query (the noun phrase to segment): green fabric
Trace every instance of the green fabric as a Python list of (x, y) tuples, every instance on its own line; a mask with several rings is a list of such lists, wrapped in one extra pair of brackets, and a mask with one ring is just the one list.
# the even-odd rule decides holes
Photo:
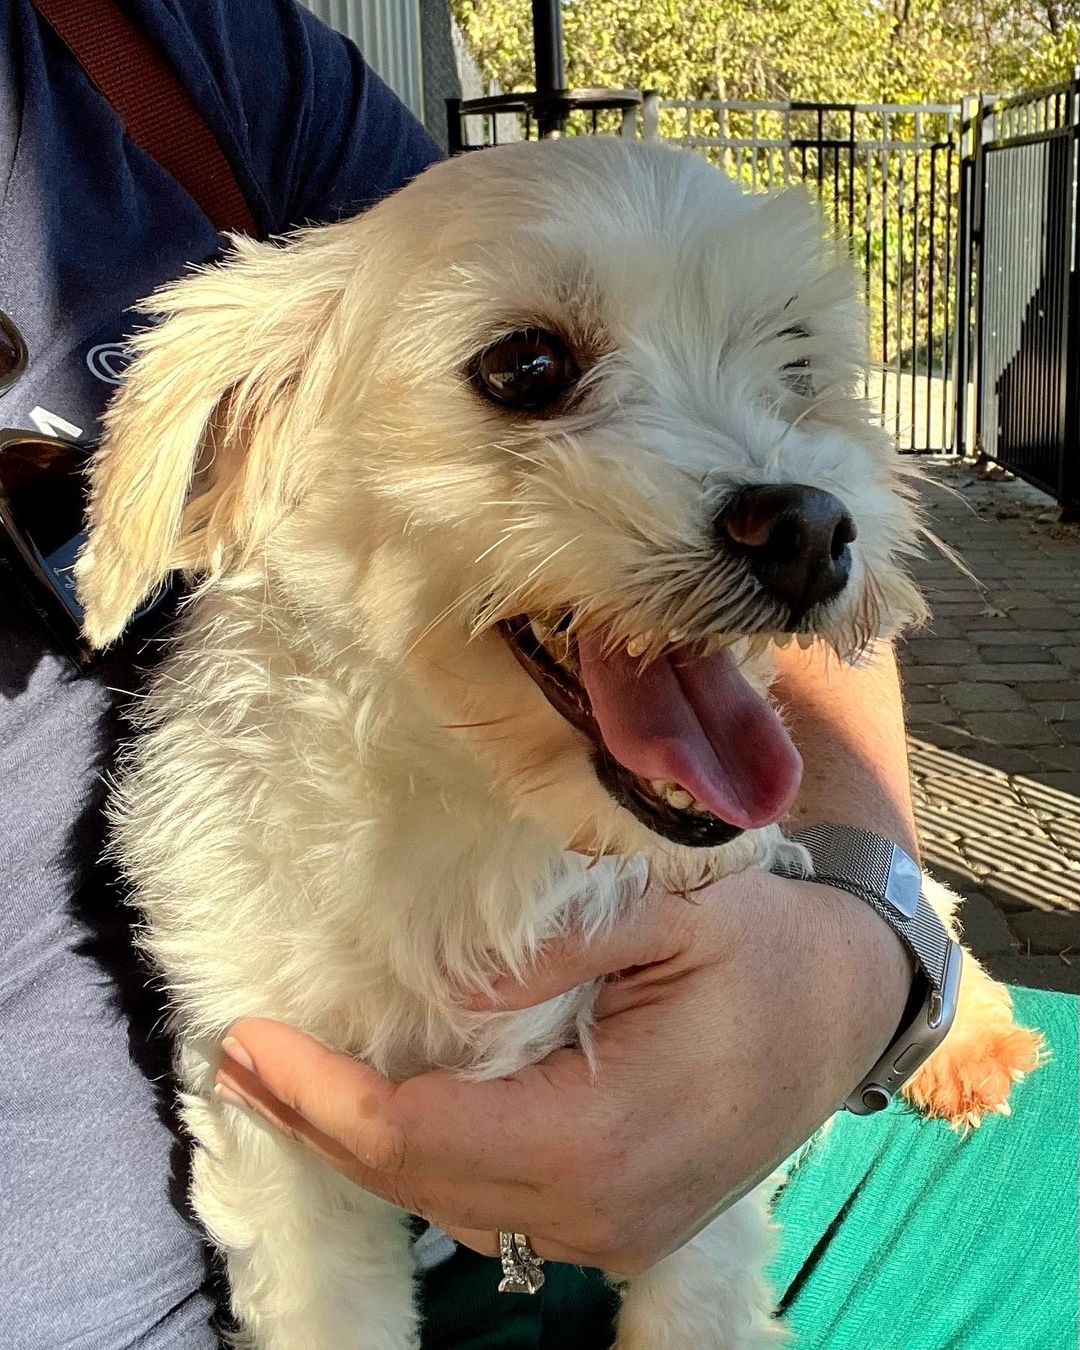
[[(776, 1213), (783, 1235), (772, 1273), (785, 1324), (795, 1332), (795, 1350), (1078, 1350), (1078, 1003), (1069, 996), (1015, 989), (1017, 1020), (1044, 1031), (1053, 1058), (1014, 1091), (1012, 1118), (993, 1117), (967, 1139), (899, 1104), (875, 1117), (840, 1116), (789, 1164), (790, 1179), (777, 1198)], [(425, 1350), (603, 1350), (611, 1344), (612, 1297), (597, 1273), (548, 1263), (545, 1290), (533, 1298), (497, 1294), (499, 1263), (462, 1251), (425, 1278)]]
[(421, 1350), (598, 1350), (610, 1346), (616, 1299), (599, 1272), (548, 1262), (544, 1287), (534, 1296), (501, 1294), (496, 1291), (502, 1273), (499, 1262), (460, 1248), (452, 1259), (425, 1275), (423, 1286), (425, 1318)]
[(902, 1105), (866, 1119), (843, 1114), (801, 1154), (775, 1207), (784, 1235), (772, 1273), (786, 1322), (803, 1350), (1078, 1350), (1078, 1003), (1074, 997), (1014, 989), (1017, 1021), (1044, 1032), (1052, 1059), (1013, 1091), (1011, 1117), (993, 1116), (965, 1139), (942, 1122), (924, 1120)]

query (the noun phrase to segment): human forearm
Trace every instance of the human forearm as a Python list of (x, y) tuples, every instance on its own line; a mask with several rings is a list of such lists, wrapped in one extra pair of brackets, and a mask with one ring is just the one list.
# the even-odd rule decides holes
[(794, 645), (779, 652), (779, 673), (774, 691), (786, 710), (787, 719), (805, 762), (804, 780), (790, 822), (794, 830), (825, 821), (858, 826), (892, 839), (913, 856), (918, 857), (903, 720), (902, 699), (896, 661), (891, 644), (880, 643), (866, 664), (855, 669), (841, 663), (818, 642), (806, 653)]

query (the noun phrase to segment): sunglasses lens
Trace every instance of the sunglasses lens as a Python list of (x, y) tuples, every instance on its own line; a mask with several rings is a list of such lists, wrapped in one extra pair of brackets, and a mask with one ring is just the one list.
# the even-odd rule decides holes
[(81, 661), (85, 652), (80, 634), (83, 613), (74, 592), (73, 565), (83, 538), (86, 486), (84, 471), (88, 452), (87, 447), (13, 432), (0, 433), (0, 537), (5, 537), (4, 560), (9, 564), (30, 600), (67, 647)]
[(26, 346), (19, 331), (7, 315), (0, 311), (0, 394), (14, 383), (25, 368), (27, 356)]

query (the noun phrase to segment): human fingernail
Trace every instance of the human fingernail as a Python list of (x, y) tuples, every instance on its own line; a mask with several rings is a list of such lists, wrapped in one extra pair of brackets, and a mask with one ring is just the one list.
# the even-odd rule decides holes
[(234, 1106), (241, 1107), (247, 1109), (253, 1109), (251, 1102), (237, 1091), (228, 1083), (219, 1079), (214, 1083), (213, 1090), (214, 1094), (217, 1098)]
[(258, 1074), (251, 1056), (242, 1044), (234, 1036), (226, 1036), (222, 1042), (222, 1047), (229, 1057), (250, 1073)]

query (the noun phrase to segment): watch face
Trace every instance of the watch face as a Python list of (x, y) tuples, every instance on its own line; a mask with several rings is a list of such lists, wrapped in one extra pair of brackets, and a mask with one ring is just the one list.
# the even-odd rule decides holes
[(895, 844), (892, 851), (888, 877), (885, 888), (885, 898), (889, 904), (906, 918), (913, 918), (917, 911), (922, 882), (921, 872), (916, 862)]

